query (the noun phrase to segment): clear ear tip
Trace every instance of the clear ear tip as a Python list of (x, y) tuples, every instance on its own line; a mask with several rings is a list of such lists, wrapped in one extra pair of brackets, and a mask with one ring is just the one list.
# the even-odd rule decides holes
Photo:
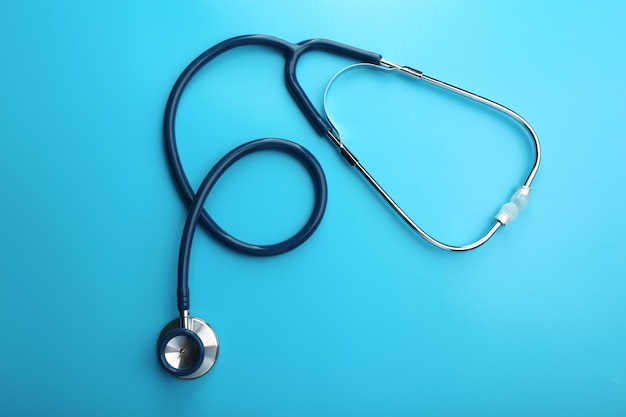
[(522, 186), (517, 189), (511, 198), (511, 200), (503, 205), (500, 210), (496, 216), (496, 219), (502, 223), (503, 225), (507, 225), (517, 217), (520, 211), (524, 209), (528, 204), (528, 199), (530, 195), (530, 188), (526, 186)]

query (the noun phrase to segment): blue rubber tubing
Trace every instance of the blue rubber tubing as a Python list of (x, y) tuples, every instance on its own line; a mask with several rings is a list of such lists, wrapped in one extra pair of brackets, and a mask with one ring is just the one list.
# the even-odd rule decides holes
[[(369, 59), (379, 60), (380, 56), (324, 40), (312, 40), (297, 44), (292, 44), (280, 39), (261, 35), (254, 35), (234, 38), (223, 42), (207, 50), (186, 67), (177, 80), (169, 96), (165, 111), (164, 126), (165, 149), (171, 173), (182, 199), (189, 208), (181, 240), (178, 265), (178, 303), (179, 311), (189, 310), (188, 272), (191, 247), (195, 230), (199, 223), (219, 241), (233, 249), (246, 254), (258, 256), (268, 256), (277, 255), (291, 250), (299, 246), (311, 236), (318, 226), (325, 210), (327, 199), (327, 188), (325, 176), (319, 163), (311, 153), (296, 143), (282, 139), (269, 138), (252, 141), (238, 147), (223, 157), (208, 174), (198, 189), (194, 192), (187, 178), (180, 159), (176, 142), (175, 123), (178, 104), (188, 83), (201, 68), (217, 56), (233, 48), (248, 45), (259, 45), (272, 47), (284, 54), (287, 59), (286, 80), (290, 91), (316, 129), (322, 133), (329, 128), (323, 123), (315, 123), (319, 117), (306, 98), (295, 78), (295, 63), (300, 54), (309, 49), (320, 49), (333, 51), (346, 55), (360, 57), (365, 56)], [(232, 236), (220, 227), (202, 207), (210, 191), (222, 174), (235, 162), (246, 155), (263, 150), (271, 150), (284, 152), (294, 157), (305, 166), (313, 181), (315, 193), (314, 207), (306, 224), (293, 236), (281, 242), (268, 245), (258, 245), (242, 241)]]
[[(322, 168), (319, 163), (311, 153), (299, 144), (284, 139), (266, 138), (249, 142), (236, 148), (224, 156), (209, 172), (197, 190), (189, 209), (182, 236), (179, 254), (178, 273), (178, 301), (179, 311), (189, 310), (189, 299), (188, 276), (191, 247), (195, 231), (203, 213), (206, 217), (205, 227), (222, 243), (237, 251), (256, 256), (271, 256), (281, 254), (297, 247), (306, 241), (315, 231), (321, 222), (327, 202), (327, 184)], [(313, 208), (310, 217), (301, 229), (291, 237), (281, 242), (267, 245), (261, 245), (245, 242), (234, 237), (219, 226), (215, 220), (202, 208), (211, 190), (223, 173), (238, 160), (249, 154), (263, 150), (272, 150), (287, 153), (300, 161), (307, 170), (313, 182), (315, 196)]]

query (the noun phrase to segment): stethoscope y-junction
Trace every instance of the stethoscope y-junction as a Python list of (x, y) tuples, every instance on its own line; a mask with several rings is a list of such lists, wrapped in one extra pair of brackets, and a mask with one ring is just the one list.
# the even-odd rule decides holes
[[(315, 39), (293, 44), (278, 38), (262, 35), (247, 35), (226, 40), (210, 48), (191, 62), (178, 78), (170, 94), (165, 110), (164, 133), (167, 157), (176, 186), (189, 209), (183, 231), (179, 253), (177, 290), (179, 317), (167, 324), (161, 333), (157, 345), (158, 358), (162, 366), (173, 375), (186, 379), (198, 378), (209, 371), (216, 361), (218, 353), (218, 341), (214, 331), (204, 320), (190, 315), (188, 276), (190, 252), (194, 234), (198, 223), (224, 244), (236, 250), (250, 255), (265, 256), (277, 255), (296, 248), (312, 235), (321, 221), (326, 206), (327, 196), (326, 180), (320, 164), (310, 152), (294, 142), (273, 138), (258, 139), (241, 145), (224, 156), (210, 171), (196, 191), (192, 189), (181, 163), (177, 147), (175, 129), (177, 107), (188, 83), (201, 68), (217, 56), (236, 47), (252, 45), (272, 47), (285, 56), (284, 76), (287, 89), (316, 131), (330, 140), (338, 149), (343, 158), (358, 171), (377, 192), (412, 229), (434, 246), (451, 251), (467, 251), (484, 244), (503, 226), (511, 222), (526, 205), (530, 192), (530, 186), (538, 170), (541, 155), (538, 137), (528, 122), (515, 112), (495, 102), (428, 76), (417, 70), (382, 59), (381, 55), (323, 39)], [(502, 206), (489, 230), (477, 241), (461, 246), (448, 245), (430, 236), (411, 219), (369, 173), (350, 150), (342, 142), (339, 134), (327, 115), (321, 115), (304, 92), (296, 77), (296, 65), (303, 54), (313, 50), (323, 51), (354, 59), (357, 63), (344, 69), (331, 79), (326, 92), (337, 77), (355, 67), (364, 66), (404, 74), (445, 89), (497, 110), (520, 124), (530, 136), (535, 158), (526, 180), (514, 193), (510, 200)], [(313, 181), (315, 193), (314, 207), (306, 223), (296, 234), (282, 242), (268, 245), (256, 245), (239, 240), (221, 228), (202, 207), (212, 188), (223, 173), (238, 160), (260, 150), (272, 150), (286, 153), (301, 162), (307, 170)]]

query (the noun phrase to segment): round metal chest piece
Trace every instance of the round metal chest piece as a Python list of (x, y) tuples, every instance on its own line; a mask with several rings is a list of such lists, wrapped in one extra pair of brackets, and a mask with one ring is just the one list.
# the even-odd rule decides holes
[(189, 315), (187, 328), (182, 327), (181, 319), (177, 318), (168, 323), (160, 334), (157, 345), (157, 352), (161, 365), (170, 373), (180, 378), (187, 379), (192, 379), (200, 377), (209, 371), (215, 363), (218, 355), (219, 345), (215, 332), (205, 321)]

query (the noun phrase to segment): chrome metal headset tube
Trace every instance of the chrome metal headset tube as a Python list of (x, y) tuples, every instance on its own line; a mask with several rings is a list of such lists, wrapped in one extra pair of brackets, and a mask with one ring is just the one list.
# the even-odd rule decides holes
[[(530, 191), (530, 186), (537, 172), (540, 163), (541, 155), (539, 140), (534, 130), (527, 121), (518, 114), (504, 106), (478, 95), (428, 76), (417, 70), (410, 67), (397, 65), (382, 58), (379, 66), (365, 63), (352, 65), (341, 70), (332, 78), (327, 87), (324, 97), (324, 106), (326, 111), (326, 96), (331, 85), (338, 76), (353, 68), (365, 66), (386, 70), (397, 70), (404, 74), (420, 79), (473, 100), (502, 112), (520, 123), (528, 132), (532, 138), (535, 151), (535, 161), (529, 174), (521, 189), (522, 194), (527, 198)], [(472, 243), (465, 245), (452, 245), (446, 244), (434, 238), (427, 233), (410, 218), (376, 180), (372, 176), (342, 142), (336, 129), (326, 112), (326, 115), (334, 129), (326, 132), (326, 136), (338, 147), (342, 155), (350, 164), (356, 168), (378, 193), (411, 228), (429, 243), (441, 249), (452, 251), (466, 251), (474, 249), (485, 243), (499, 230), (502, 225), (510, 221), (515, 217), (501, 217), (502, 209), (492, 227), (479, 239)]]

